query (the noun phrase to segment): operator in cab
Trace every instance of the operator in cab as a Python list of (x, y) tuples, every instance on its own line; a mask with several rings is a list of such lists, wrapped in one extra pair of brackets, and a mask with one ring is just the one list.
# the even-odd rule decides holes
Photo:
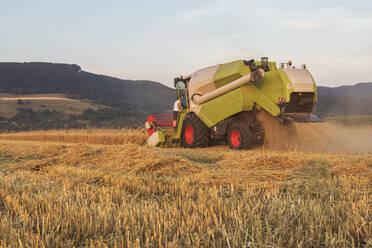
[(174, 104), (173, 111), (173, 127), (176, 127), (177, 126), (177, 122), (178, 114), (180, 111), (181, 110), (180, 101), (181, 100), (177, 99)]
[[(177, 126), (177, 121), (179, 112), (182, 110), (181, 97), (182, 99), (182, 93), (178, 93), (177, 98), (177, 99), (174, 104), (173, 109), (173, 127), (176, 128)], [(183, 75), (180, 75), (179, 77), (175, 79), (175, 88), (177, 82), (184, 82), (184, 78)]]

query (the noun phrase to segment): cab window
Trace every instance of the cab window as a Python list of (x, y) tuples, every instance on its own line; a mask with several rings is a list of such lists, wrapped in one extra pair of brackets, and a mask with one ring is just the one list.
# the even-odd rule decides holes
[(178, 97), (180, 100), (182, 109), (184, 109), (188, 108), (187, 93), (186, 85), (184, 81), (180, 79), (176, 82), (176, 86)]

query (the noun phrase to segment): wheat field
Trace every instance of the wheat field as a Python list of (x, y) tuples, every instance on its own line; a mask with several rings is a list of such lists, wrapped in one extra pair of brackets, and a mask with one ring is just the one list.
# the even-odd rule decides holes
[[(104, 107), (99, 105), (90, 103), (88, 100), (74, 99), (67, 98), (65, 94), (39, 94), (17, 95), (5, 93), (0, 93), (0, 116), (9, 118), (12, 117), (18, 113), (18, 108), (23, 108), (36, 110), (44, 110), (48, 109), (51, 110), (60, 111), (69, 114), (81, 114), (85, 110), (89, 108), (96, 110), (96, 109)], [(20, 105), (18, 100), (24, 101)]]
[(246, 151), (231, 151), (225, 145), (201, 149), (163, 148), (151, 148), (144, 146), (146, 136), (143, 130), (92, 130), (53, 131), (39, 131), (20, 133), (0, 134), (0, 247), (372, 247), (372, 184), (372, 153), (367, 151), (356, 153), (320, 153), (297, 151), (279, 151), (262, 148)]

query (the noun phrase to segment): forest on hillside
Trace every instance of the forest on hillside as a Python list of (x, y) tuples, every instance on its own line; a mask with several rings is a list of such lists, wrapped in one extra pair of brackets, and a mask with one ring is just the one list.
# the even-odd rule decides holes
[(44, 110), (36, 110), (25, 108), (19, 108), (18, 113), (14, 116), (9, 118), (1, 117), (0, 115), (0, 132), (36, 130), (66, 129), (97, 128), (112, 128), (135, 127), (143, 124), (146, 115), (142, 112), (134, 112), (127, 109), (112, 108), (96, 109), (98, 110), (88, 109), (84, 110), (82, 114), (67, 114), (63, 112), (46, 109)]
[(105, 105), (115, 107), (121, 107), (126, 106), (132, 109), (140, 109), (144, 111), (160, 111), (170, 107), (176, 96), (175, 90), (157, 82), (147, 81), (140, 81), (126, 80), (85, 72), (77, 65), (34, 62), (28, 63), (0, 63), (0, 93), (22, 94), (57, 93), (67, 94), (68, 98), (83, 99), (88, 99), (97, 104)]
[(72, 99), (87, 99), (96, 104), (107, 106), (107, 108), (97, 109), (86, 109), (82, 114), (67, 114), (63, 112), (48, 109), (36, 110), (24, 107), (20, 104), (16, 115), (8, 118), (0, 117), (0, 131), (12, 131), (46, 129), (62, 129), (95, 127), (104, 128), (115, 128), (142, 125), (147, 115), (154, 113), (160, 113), (171, 109), (176, 95), (174, 90), (159, 83), (150, 81), (142, 81), (124, 80), (83, 71), (80, 66), (72, 64), (62, 64), (38, 62), (28, 63), (0, 63), (0, 93), (7, 93), (19, 95), (36, 94), (50, 94), (61, 93)]

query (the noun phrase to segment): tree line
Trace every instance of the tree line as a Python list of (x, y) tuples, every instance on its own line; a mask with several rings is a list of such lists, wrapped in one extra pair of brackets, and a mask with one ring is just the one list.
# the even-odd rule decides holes
[(35, 110), (28, 108), (18, 108), (17, 114), (12, 117), (7, 118), (3, 117), (0, 117), (0, 132), (19, 131), (40, 130), (63, 129), (74, 129), (95, 127), (96, 128), (111, 128), (134, 127), (143, 124), (145, 117), (145, 113), (131, 112), (126, 109), (110, 108), (96, 109), (98, 110), (90, 109), (86, 109), (80, 114), (67, 114), (63, 112), (48, 109), (42, 110)]

